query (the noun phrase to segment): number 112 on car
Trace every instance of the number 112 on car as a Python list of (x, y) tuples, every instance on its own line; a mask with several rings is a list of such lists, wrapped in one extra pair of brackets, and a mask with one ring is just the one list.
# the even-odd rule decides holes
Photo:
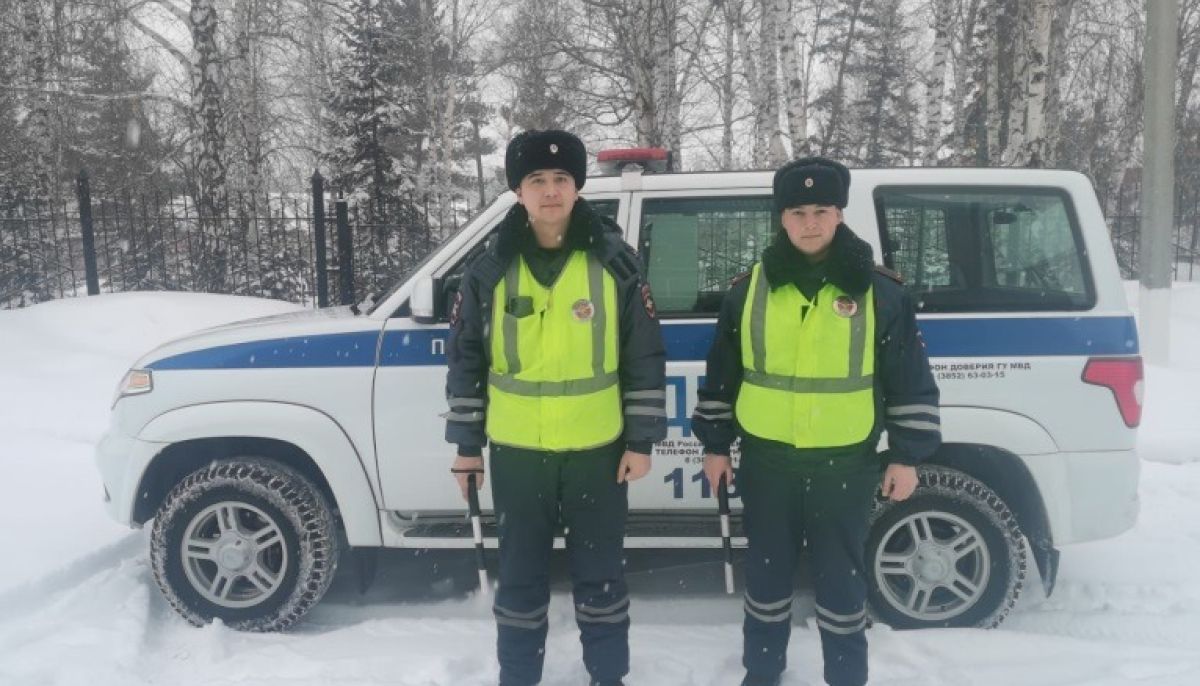
[[(685, 476), (683, 467), (677, 467), (666, 474), (663, 479), (664, 483), (671, 484), (674, 499), (683, 499), (685, 491)], [(690, 482), (699, 484), (701, 498), (713, 498), (712, 489), (702, 469), (690, 475)], [(736, 487), (736, 478), (737, 470), (735, 467), (733, 481), (729, 486), (729, 498), (739, 498)]]

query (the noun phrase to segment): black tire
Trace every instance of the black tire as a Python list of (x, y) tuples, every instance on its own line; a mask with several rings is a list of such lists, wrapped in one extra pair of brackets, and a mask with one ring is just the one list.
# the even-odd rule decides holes
[(899, 503), (877, 503), (872, 518), (865, 557), (870, 605), (874, 618), (897, 629), (945, 627), (974, 627), (993, 628), (999, 625), (1015, 605), (1024, 582), (1027, 566), (1025, 539), (1012, 512), (996, 493), (979, 481), (959, 471), (933, 466), (919, 468), (919, 486), (911, 498)]
[(336, 571), (339, 549), (334, 516), (320, 491), (304, 476), (290, 467), (265, 459), (244, 457), (213, 463), (187, 476), (169, 492), (156, 516), (151, 536), (151, 560), (155, 580), (170, 605), (191, 624), (201, 626), (217, 619), (236, 629), (250, 631), (281, 631), (293, 625), (326, 593)]

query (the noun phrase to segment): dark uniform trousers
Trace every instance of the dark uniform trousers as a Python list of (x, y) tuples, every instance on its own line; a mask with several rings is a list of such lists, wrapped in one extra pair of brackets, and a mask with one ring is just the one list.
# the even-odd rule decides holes
[(627, 484), (616, 484), (616, 474), (625, 445), (620, 441), (600, 448), (578, 451), (550, 452), (493, 445), (490, 452), (492, 488), (499, 535), (499, 586), (493, 607), (497, 623), (501, 686), (524, 686), (541, 681), (545, 642), (548, 630), (549, 564), (555, 532), (560, 523), (564, 530), (577, 621), (580, 631), (585, 666), (594, 682), (617, 681), (629, 671), (629, 600), (623, 574), (623, 541), (627, 510)]
[(825, 681), (832, 686), (860, 686), (867, 682), (866, 583), (863, 557), (871, 502), (880, 477), (880, 464), (873, 450), (857, 449), (849, 453), (824, 450), (798, 450), (783, 444), (749, 437), (742, 440), (742, 453), (736, 488), (743, 502), (743, 522), (748, 541), (745, 569), (746, 579), (743, 664), (751, 676), (770, 678), (785, 670), (796, 562), (801, 548), (807, 546), (810, 553), (816, 602), (816, 622), (821, 638)]

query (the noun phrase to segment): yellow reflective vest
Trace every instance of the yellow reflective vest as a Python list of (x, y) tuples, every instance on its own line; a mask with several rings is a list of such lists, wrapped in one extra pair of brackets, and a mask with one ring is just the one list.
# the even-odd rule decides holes
[(621, 435), (623, 423), (618, 374), (619, 317), (616, 282), (592, 254), (577, 250), (572, 253), (556, 281), (548, 288), (535, 279), (522, 256), (516, 256), (494, 291), (491, 328), (491, 365), (488, 378), (489, 396), (486, 431), (492, 442), (510, 446), (554, 451), (586, 449), (608, 444)]
[(810, 302), (793, 283), (772, 289), (765, 278), (761, 262), (754, 267), (740, 326), (744, 374), (735, 409), (736, 419), (745, 431), (755, 436), (804, 448), (848, 446), (867, 440), (874, 424), (875, 412), (873, 388), (875, 317), (871, 288), (856, 298), (827, 282)]

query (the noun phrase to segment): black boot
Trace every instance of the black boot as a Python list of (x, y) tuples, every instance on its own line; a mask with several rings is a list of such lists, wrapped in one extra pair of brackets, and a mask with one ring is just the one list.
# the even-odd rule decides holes
[(781, 675), (764, 675), (751, 673), (747, 673), (746, 677), (743, 680), (741, 686), (778, 686), (781, 682)]

